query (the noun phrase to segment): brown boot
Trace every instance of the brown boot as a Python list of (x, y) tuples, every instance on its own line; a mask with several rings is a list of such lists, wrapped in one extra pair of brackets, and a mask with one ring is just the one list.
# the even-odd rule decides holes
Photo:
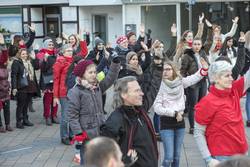
[(6, 131), (13, 131), (14, 130), (10, 125), (6, 125)]
[(5, 133), (6, 131), (4, 127), (2, 125), (0, 128), (0, 133)]

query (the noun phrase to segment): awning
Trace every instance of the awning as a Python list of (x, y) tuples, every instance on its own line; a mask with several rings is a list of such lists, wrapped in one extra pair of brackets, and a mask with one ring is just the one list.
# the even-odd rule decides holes
[(70, 0), (0, 0), (0, 6), (12, 6), (27, 5), (39, 5), (54, 4), (66, 4), (64, 3), (68, 4), (69, 3), (68, 1)]
[(120, 0), (69, 0), (69, 5), (72, 6), (93, 6), (108, 5), (122, 5), (122, 1)]

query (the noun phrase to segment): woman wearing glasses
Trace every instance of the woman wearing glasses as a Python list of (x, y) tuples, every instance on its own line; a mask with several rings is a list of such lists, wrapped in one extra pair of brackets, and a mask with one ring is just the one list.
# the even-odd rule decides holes
[(54, 96), (53, 102), (53, 106), (55, 106), (59, 104), (60, 101), (61, 109), (61, 113), (60, 130), (61, 142), (66, 145), (70, 145), (69, 134), (69, 130), (68, 121), (66, 117), (67, 107), (68, 107), (67, 94), (66, 78), (69, 66), (72, 64), (73, 60), (73, 49), (71, 45), (69, 44), (65, 44), (62, 48), (62, 56), (57, 57), (55, 64), (53, 66), (53, 98)]

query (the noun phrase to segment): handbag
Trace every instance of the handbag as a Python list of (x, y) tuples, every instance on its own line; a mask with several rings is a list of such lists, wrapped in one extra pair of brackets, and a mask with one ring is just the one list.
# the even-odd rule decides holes
[(53, 75), (43, 75), (43, 80), (44, 84), (49, 84), (53, 83)]
[(23, 75), (20, 79), (20, 88), (21, 88), (25, 87), (29, 85), (28, 82), (27, 76), (25, 75)]

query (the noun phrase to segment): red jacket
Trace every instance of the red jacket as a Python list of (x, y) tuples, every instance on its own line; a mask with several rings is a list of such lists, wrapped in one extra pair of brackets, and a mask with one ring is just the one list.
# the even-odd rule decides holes
[(0, 101), (4, 102), (5, 101), (10, 99), (9, 91), (10, 85), (9, 81), (8, 80), (9, 72), (7, 68), (7, 65), (4, 63), (7, 63), (8, 59), (8, 54), (6, 49), (1, 50), (3, 51), (0, 50)]
[(242, 77), (238, 80), (234, 81), (231, 89), (221, 90), (214, 87), (216, 86), (211, 86), (210, 93), (201, 100), (195, 107), (196, 112), (195, 117), (196, 122), (202, 125), (206, 125), (206, 130), (205, 134), (208, 148), (212, 156), (230, 156), (238, 154), (244, 154), (247, 152), (248, 148), (241, 109), (240, 106), (240, 99), (244, 94), (244, 77)]
[(67, 95), (67, 88), (65, 83), (68, 70), (69, 67), (73, 61), (73, 57), (69, 57), (59, 56), (56, 61), (54, 65), (53, 66), (53, 75), (54, 79), (53, 86), (54, 90), (53, 88), (54, 97), (59, 98), (68, 96)]
[(87, 44), (85, 40), (83, 41), (81, 41), (80, 40), (79, 45), (75, 51), (75, 55), (78, 56), (83, 57), (81, 58), (85, 58), (87, 56), (88, 52)]

